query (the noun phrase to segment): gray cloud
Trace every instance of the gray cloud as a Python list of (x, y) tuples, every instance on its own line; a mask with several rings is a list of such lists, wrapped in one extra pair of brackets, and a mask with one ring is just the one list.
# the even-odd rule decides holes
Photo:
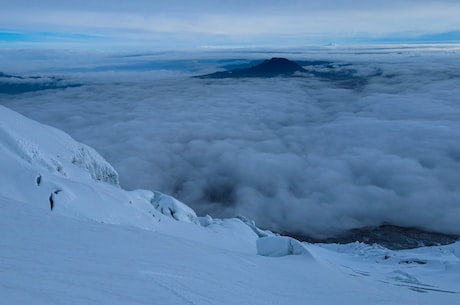
[[(356, 75), (367, 78), (365, 86), (350, 89), (332, 82), (311, 78), (278, 79), (205, 80), (188, 78), (189, 72), (184, 74), (158, 71), (144, 72), (110, 72), (86, 73), (68, 76), (87, 83), (85, 87), (37, 93), (2, 99), (3, 104), (40, 121), (62, 129), (101, 152), (118, 169), (123, 187), (155, 189), (174, 195), (191, 206), (200, 214), (208, 213), (214, 216), (231, 216), (242, 214), (255, 220), (259, 225), (280, 231), (313, 235), (319, 237), (330, 236), (351, 228), (388, 223), (459, 234), (460, 208), (460, 124), (458, 51), (390, 50), (368, 50), (341, 52), (337, 50), (296, 56), (303, 59), (318, 58), (353, 63), (340, 69), (356, 69)], [(213, 64), (202, 68), (207, 71)], [(140, 59), (124, 59), (129, 62)]]

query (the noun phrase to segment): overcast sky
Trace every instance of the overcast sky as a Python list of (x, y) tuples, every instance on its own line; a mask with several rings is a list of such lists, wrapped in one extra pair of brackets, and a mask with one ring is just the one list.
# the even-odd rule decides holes
[(320, 1), (300, 0), (234, 0), (230, 1), (202, 0), (173, 0), (163, 1), (141, 0), (134, 1), (122, 0), (91, 0), (69, 1), (47, 0), (0, 0), (0, 42), (3, 47), (13, 44), (62, 44), (70, 43), (96, 45), (154, 46), (161, 47), (181, 47), (253, 45), (270, 46), (298, 46), (330, 42), (348, 43), (367, 41), (382, 41), (394, 39), (410, 41), (420, 36), (435, 40), (450, 40), (459, 38), (460, 22), (460, 1), (452, 0), (392, 0), (380, 1), (358, 0), (324, 0)]

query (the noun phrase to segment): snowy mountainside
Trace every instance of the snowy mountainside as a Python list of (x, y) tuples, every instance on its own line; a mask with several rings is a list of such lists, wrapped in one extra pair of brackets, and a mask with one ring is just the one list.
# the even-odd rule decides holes
[[(0, 196), (19, 202), (33, 209), (39, 209), (43, 215), (50, 213), (57, 215), (109, 224), (130, 226), (155, 231), (164, 231), (199, 241), (211, 239), (217, 247), (240, 249), (247, 251), (247, 244), (251, 244), (251, 252), (255, 252), (255, 241), (258, 237), (251, 226), (238, 219), (217, 220), (209, 217), (200, 219), (190, 207), (170, 196), (155, 191), (145, 190), (125, 191), (119, 187), (117, 172), (94, 149), (75, 141), (68, 135), (59, 130), (28, 119), (6, 107), (0, 106), (0, 168), (2, 169), (0, 177)], [(228, 242), (225, 236), (227, 232), (231, 236), (238, 236), (235, 242)], [(201, 231), (211, 232), (206, 238), (201, 235)]]
[(179, 215), (181, 220), (188, 220), (192, 222), (198, 222), (196, 215), (191, 209), (174, 199), (167, 196), (143, 190), (128, 192), (120, 189), (117, 172), (98, 153), (88, 146), (76, 142), (68, 135), (54, 128), (34, 122), (4, 107), (0, 107), (0, 114), (2, 119), (0, 123), (0, 148), (1, 154), (0, 163), (4, 173), (1, 178), (1, 195), (16, 200), (34, 203), (37, 207), (68, 216), (83, 217), (102, 222), (114, 224), (127, 224), (148, 229), (154, 228), (155, 221), (151, 218), (160, 218), (162, 213), (173, 217)]
[(192, 209), (170, 196), (146, 190), (126, 191), (119, 187), (117, 173), (97, 152), (56, 129), (42, 125), (4, 107), (0, 106), (0, 281), (0, 303), (7, 304), (223, 304), (450, 304), (460, 304), (460, 243), (441, 247), (427, 247), (414, 250), (398, 251), (358, 243), (340, 246), (302, 243), (287, 237), (280, 237), (261, 230), (244, 217), (221, 220), (197, 216)]

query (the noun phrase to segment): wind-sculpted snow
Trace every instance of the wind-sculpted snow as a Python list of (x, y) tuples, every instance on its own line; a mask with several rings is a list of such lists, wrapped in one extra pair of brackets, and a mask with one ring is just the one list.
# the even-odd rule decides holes
[(457, 305), (460, 293), (458, 289), (460, 259), (452, 254), (452, 246), (438, 247), (399, 252), (361, 244), (354, 244), (343, 246), (301, 244), (311, 255), (295, 255), (280, 257), (268, 257), (256, 255), (254, 238), (247, 243), (248, 234), (234, 221), (226, 230), (224, 225), (214, 225), (208, 229), (188, 223), (172, 222), (164, 232), (145, 230), (119, 225), (111, 225), (69, 218), (52, 213), (45, 213), (33, 202), (19, 202), (0, 196), (1, 265), (0, 290), (3, 304), (55, 305), (60, 304), (104, 304), (108, 302), (115, 305), (136, 304), (198, 304), (234, 305), (249, 303), (254, 305), (283, 304), (301, 305), (306, 304), (332, 305), (339, 304), (365, 304), (369, 305), (396, 304)]
[(126, 191), (119, 188), (118, 174), (98, 153), (88, 146), (76, 142), (68, 135), (56, 129), (30, 120), (4, 107), (0, 106), (0, 189), (0, 197), (21, 201), (25, 204), (31, 204), (42, 210), (49, 210), (55, 214), (114, 224), (125, 224), (152, 230), (160, 220), (166, 218), (198, 224), (198, 220), (194, 211), (184, 204), (169, 196), (146, 190)]
[(179, 221), (194, 223), (199, 223), (198, 217), (193, 210), (183, 203), (172, 197), (158, 192), (154, 192), (154, 196), (151, 200), (151, 204), (158, 210), (163, 214), (171, 217)]
[[(257, 225), (276, 231), (323, 238), (339, 235), (343, 230), (388, 224), (459, 235), (460, 169), (460, 86), (460, 63), (458, 51), (435, 51), (406, 48), (396, 50), (375, 48), (358, 52), (334, 50), (282, 56), (298, 62), (318, 62), (303, 68), (315, 72), (310, 77), (257, 79), (197, 79), (179, 75), (175, 78), (160, 71), (76, 74), (80, 83), (87, 77), (86, 86), (58, 91), (31, 93), (1, 101), (6, 105), (37, 120), (63, 129), (77, 139), (96, 148), (120, 173), (122, 187), (153, 189), (169, 194), (188, 204), (200, 215), (208, 214), (214, 217), (232, 217), (239, 215), (255, 220)], [(280, 54), (250, 55), (250, 60), (274, 57)], [(216, 71), (205, 65), (202, 70), (190, 75), (199, 75)], [(146, 56), (134, 59), (136, 64), (150, 59)]]
[(292, 238), (283, 236), (275, 236), (273, 237), (262, 237), (257, 240), (257, 254), (259, 255), (273, 257), (278, 257), (290, 255), (301, 255), (311, 257), (311, 255), (305, 247), (298, 241)]
[(72, 164), (76, 165), (88, 171), (93, 179), (110, 183), (114, 185), (119, 185), (118, 173), (98, 154), (92, 149), (86, 146), (81, 146), (74, 153), (72, 160)]
[(63, 164), (70, 163), (87, 171), (94, 180), (106, 182), (115, 185), (119, 185), (118, 173), (96, 152), (91, 148), (83, 144), (77, 143), (66, 134), (54, 128), (37, 124), (33, 122), (27, 123), (27, 119), (0, 105), (0, 115), (2, 119), (0, 123), (0, 138), (2, 148), (19, 157), (30, 164), (42, 166), (47, 170), (53, 173), (58, 173), (65, 177), (68, 176), (67, 171)]

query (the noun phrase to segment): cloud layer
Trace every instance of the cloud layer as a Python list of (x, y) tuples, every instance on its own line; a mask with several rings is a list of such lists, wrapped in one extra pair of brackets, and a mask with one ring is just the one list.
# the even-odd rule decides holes
[(35, 46), (54, 44), (64, 46), (68, 43), (97, 47), (106, 46), (130, 47), (130, 45), (156, 47), (194, 47), (204, 45), (252, 44), (261, 45), (308, 45), (333, 41), (352, 42), (357, 38), (370, 40), (381, 37), (411, 38), (428, 34), (456, 32), (457, 41), (460, 24), (457, 13), (460, 9), (459, 1), (447, 0), (438, 1), (428, 0), (418, 1), (408, 0), (378, 2), (357, 0), (351, 1), (328, 0), (324, 1), (305, 1), (293, 0), (283, 1), (271, 0), (218, 2), (207, 0), (192, 0), (187, 2), (175, 0), (165, 2), (153, 1), (119, 1), (111, 0), (78, 2), (47, 0), (39, 1), (17, 0), (1, 4), (3, 9), (0, 13), (0, 30), (17, 34), (35, 34), (27, 41), (25, 35), (15, 36), (29, 43), (35, 42)]
[[(359, 87), (314, 78), (215, 80), (190, 79), (186, 74), (172, 74), (159, 71), (137, 72), (88, 73), (71, 76), (87, 83), (85, 87), (29, 94), (13, 97), (2, 97), (3, 104), (40, 121), (62, 129), (101, 152), (118, 169), (123, 187), (155, 189), (172, 194), (193, 207), (199, 214), (226, 217), (241, 214), (272, 230), (322, 237), (337, 235), (347, 229), (386, 223), (460, 234), (460, 120), (459, 53), (377, 49), (373, 50), (322, 53), (297, 54), (298, 59), (331, 59), (340, 64), (333, 69), (346, 69), (365, 80)], [(309, 68), (318, 70), (331, 69), (323, 67)]]

